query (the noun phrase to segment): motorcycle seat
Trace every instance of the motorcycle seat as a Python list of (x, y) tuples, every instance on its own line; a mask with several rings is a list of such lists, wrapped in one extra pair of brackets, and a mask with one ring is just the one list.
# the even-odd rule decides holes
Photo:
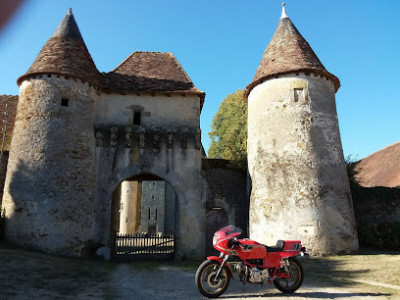
[(275, 252), (279, 252), (283, 251), (285, 243), (283, 240), (278, 240), (276, 245), (272, 247), (270, 247), (266, 245), (265, 245), (267, 252), (268, 253)]

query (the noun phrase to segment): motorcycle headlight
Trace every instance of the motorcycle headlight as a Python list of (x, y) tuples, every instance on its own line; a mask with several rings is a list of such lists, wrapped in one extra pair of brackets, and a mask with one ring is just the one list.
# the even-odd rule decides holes
[(217, 238), (214, 234), (213, 241), (213, 245), (214, 247), (217, 243)]

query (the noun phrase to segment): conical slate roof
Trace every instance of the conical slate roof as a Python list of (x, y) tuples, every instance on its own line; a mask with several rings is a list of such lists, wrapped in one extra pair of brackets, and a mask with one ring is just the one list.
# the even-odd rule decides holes
[(333, 81), (335, 86), (336, 92), (340, 86), (340, 82), (338, 78), (327, 71), (306, 40), (302, 36), (286, 14), (284, 7), (283, 8), (282, 15), (274, 34), (263, 55), (261, 62), (251, 83), (246, 87), (245, 96), (247, 98), (251, 90), (257, 85), (267, 79), (279, 75), (294, 72), (313, 72), (327, 77)]
[(16, 81), (19, 86), (25, 78), (31, 75), (40, 74), (49, 74), (49, 73), (72, 77), (86, 81), (90, 83), (98, 85), (100, 81), (100, 75), (89, 53), (83, 40), (71, 10), (70, 9), (52, 36), (44, 46), (28, 71)]

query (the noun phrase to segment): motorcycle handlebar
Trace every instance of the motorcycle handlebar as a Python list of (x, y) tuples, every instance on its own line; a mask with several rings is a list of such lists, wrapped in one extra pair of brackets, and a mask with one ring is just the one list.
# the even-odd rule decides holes
[(228, 247), (232, 249), (235, 248), (240, 245), (240, 244), (236, 237), (234, 239), (233, 237), (230, 241), (229, 239), (228, 246)]

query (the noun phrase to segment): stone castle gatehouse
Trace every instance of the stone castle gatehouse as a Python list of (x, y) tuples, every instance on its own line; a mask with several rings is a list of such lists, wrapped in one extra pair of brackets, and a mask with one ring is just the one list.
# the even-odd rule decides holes
[(109, 73), (99, 73), (87, 49), (71, 11), (69, 11), (27, 72), (16, 81), (20, 87), (17, 110), (10, 113), (16, 121), (9, 125), (12, 133), (2, 204), (2, 216), (5, 220), (4, 238), (15, 244), (64, 255), (83, 256), (100, 247), (114, 248), (117, 233), (167, 233), (175, 236), (175, 258), (203, 258), (215, 230), (231, 222), (250, 232), (250, 237), (271, 245), (278, 239), (301, 239), (307, 247), (313, 247), (318, 255), (357, 249), (357, 241), (351, 197), (343, 158), (335, 105), (335, 93), (341, 84), (337, 78), (326, 70), (313, 51), (291, 22), (284, 11), (273, 38), (268, 46), (252, 83), (247, 86), (245, 96), (248, 101), (248, 167), (252, 186), (250, 202), (248, 197), (247, 174), (231, 169), (226, 161), (206, 159), (200, 137), (200, 115), (206, 94), (197, 89), (172, 53), (148, 52), (135, 52)]

